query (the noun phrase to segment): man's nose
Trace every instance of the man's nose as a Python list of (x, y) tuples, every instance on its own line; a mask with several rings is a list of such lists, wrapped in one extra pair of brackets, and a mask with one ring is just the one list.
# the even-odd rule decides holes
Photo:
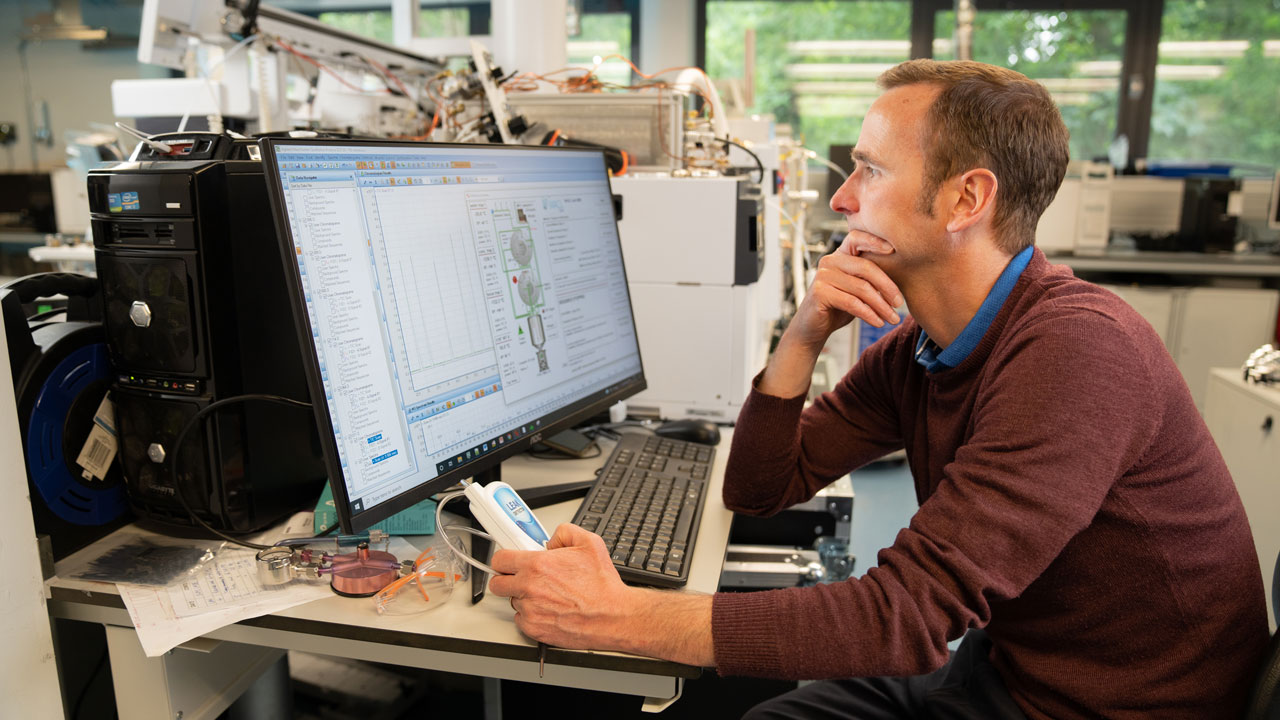
[(831, 199), (829, 204), (832, 210), (841, 214), (848, 215), (856, 212), (857, 205), (853, 190), (853, 179), (851, 175), (841, 185)]

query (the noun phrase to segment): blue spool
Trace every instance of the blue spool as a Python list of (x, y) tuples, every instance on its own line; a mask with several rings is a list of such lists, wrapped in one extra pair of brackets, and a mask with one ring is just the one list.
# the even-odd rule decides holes
[(121, 516), (128, 507), (122, 482), (100, 489), (88, 487), (72, 476), (63, 455), (64, 424), (74, 401), (87, 387), (97, 381), (109, 381), (111, 373), (104, 342), (77, 348), (56, 366), (42, 387), (32, 409), (26, 440), (28, 474), (48, 509), (61, 518), (73, 524), (89, 526), (106, 524)]

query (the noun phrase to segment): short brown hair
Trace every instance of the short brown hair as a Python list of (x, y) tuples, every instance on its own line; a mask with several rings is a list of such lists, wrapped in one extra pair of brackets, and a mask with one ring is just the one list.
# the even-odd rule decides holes
[(991, 170), (999, 182), (994, 221), (998, 244), (1011, 254), (1033, 244), (1039, 218), (1055, 196), (1064, 178), (1069, 157), (1069, 134), (1047, 89), (1016, 71), (976, 62), (917, 59), (900, 64), (881, 74), (877, 83), (886, 90), (913, 84), (932, 84), (941, 90), (926, 115), (922, 143), (925, 154), (925, 181), (921, 202), (927, 213), (942, 182), (978, 166)]

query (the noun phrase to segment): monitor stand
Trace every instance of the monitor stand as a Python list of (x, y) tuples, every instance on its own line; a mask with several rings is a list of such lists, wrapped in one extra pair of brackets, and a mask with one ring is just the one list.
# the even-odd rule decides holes
[(572, 429), (565, 429), (553, 435), (542, 439), (541, 444), (571, 457), (586, 458), (595, 445), (595, 441), (585, 434)]
[[(471, 538), (471, 554), (475, 560), (486, 565), (490, 562), (492, 551), (492, 543), (488, 538), (476, 535)], [(471, 569), (471, 600), (472, 604), (479, 602), (484, 596), (489, 577), (488, 573)], [(499, 463), (474, 475), (472, 481), (483, 486), (501, 480), (501, 464)], [(484, 529), (476, 518), (471, 515), (470, 522), (471, 527), (483, 531)]]

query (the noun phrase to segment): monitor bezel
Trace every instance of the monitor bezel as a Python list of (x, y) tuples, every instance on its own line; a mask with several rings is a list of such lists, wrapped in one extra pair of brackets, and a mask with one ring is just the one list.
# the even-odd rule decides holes
[[(504, 443), (499, 449), (444, 473), (381, 503), (358, 513), (352, 512), (319, 367), (318, 356), (294, 250), (294, 242), (285, 211), (285, 198), (277, 158), (277, 147), (328, 145), (349, 148), (452, 148), (472, 152), (521, 150), (548, 153), (577, 153), (597, 156), (612, 198), (611, 177), (606, 168), (604, 151), (591, 148), (451, 143), (428, 143), (412, 141), (316, 138), (261, 138), (259, 142), (279, 248), (282, 256), (291, 308), (300, 344), (304, 351), (303, 363), (320, 440), (321, 450), (340, 526), (345, 534), (363, 530), (453, 486), (463, 479), (475, 477), (499, 466), (503, 461), (527, 450), (543, 438), (573, 426), (618, 402), (647, 389), (637, 327), (628, 283), (626, 289), (640, 367), (639, 372), (608, 388), (603, 388), (543, 418), (539, 430)], [(625, 279), (625, 262), (615, 212), (614, 225), (619, 255)]]
[(1280, 230), (1280, 169), (1278, 169), (1273, 180), (1271, 195), (1271, 203), (1269, 208), (1268, 227), (1274, 230)]

